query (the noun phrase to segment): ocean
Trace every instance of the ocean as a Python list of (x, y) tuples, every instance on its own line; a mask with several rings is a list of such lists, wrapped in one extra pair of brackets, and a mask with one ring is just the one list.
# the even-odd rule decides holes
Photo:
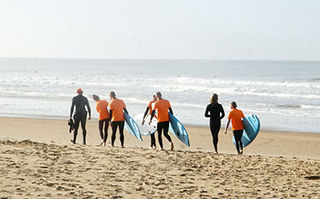
[[(76, 95), (75, 91), (78, 87), (83, 89), (90, 102), (94, 118), (98, 118), (92, 98), (93, 93), (107, 100), (110, 91), (115, 91), (118, 97), (124, 100), (130, 115), (134, 116), (143, 113), (148, 102), (156, 91), (161, 91), (164, 97), (170, 101), (175, 114), (184, 124), (201, 125), (208, 125), (208, 119), (204, 117), (204, 112), (212, 93), (218, 93), (219, 101), (223, 106), (227, 114), (230, 110), (230, 101), (236, 101), (239, 107), (246, 115), (255, 114), (260, 118), (262, 129), (297, 131), (302, 132), (319, 132), (320, 108), (320, 62), (298, 61), (239, 61), (235, 60), (229, 61), (197, 60), (132, 60), (80, 59), (10, 58), (0, 58), (0, 116), (31, 117), (68, 119), (72, 97)], [(226, 123), (225, 117), (222, 124)]]

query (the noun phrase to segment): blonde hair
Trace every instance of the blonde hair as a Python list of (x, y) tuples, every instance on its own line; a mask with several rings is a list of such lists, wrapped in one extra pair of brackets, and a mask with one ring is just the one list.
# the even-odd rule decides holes
[(218, 103), (218, 96), (215, 92), (214, 94), (212, 94), (210, 101), (210, 103)]

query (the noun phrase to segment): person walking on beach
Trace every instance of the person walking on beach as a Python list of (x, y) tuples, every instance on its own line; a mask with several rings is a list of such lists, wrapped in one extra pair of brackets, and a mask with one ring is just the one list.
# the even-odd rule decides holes
[(243, 152), (243, 146), (241, 140), (243, 132), (244, 127), (242, 121), (242, 120), (244, 117), (244, 115), (242, 111), (238, 109), (237, 110), (237, 105), (235, 101), (231, 102), (231, 109), (232, 109), (229, 114), (228, 119), (227, 125), (225, 130), (225, 134), (227, 134), (227, 132), (231, 119), (233, 134), (235, 139), (236, 145), (236, 147), (238, 154), (242, 154)]
[(210, 129), (212, 136), (215, 153), (218, 154), (218, 146), (217, 148), (218, 140), (218, 136), (221, 126), (221, 119), (223, 119), (225, 115), (224, 109), (223, 109), (222, 105), (218, 103), (218, 96), (217, 94), (213, 94), (210, 100), (210, 104), (207, 105), (205, 113), (205, 117), (209, 117), (210, 119)]
[(99, 145), (105, 144), (103, 145), (106, 146), (106, 142), (108, 135), (109, 119), (108, 102), (105, 100), (100, 100), (99, 96), (95, 95), (93, 95), (93, 98), (96, 102), (96, 110), (99, 114), (99, 130), (100, 136), (102, 140), (100, 144)]
[[(89, 113), (88, 121), (89, 120), (91, 120), (91, 109), (87, 98), (83, 96), (83, 90), (80, 88), (76, 90), (76, 91), (78, 95), (74, 97), (73, 96), (72, 103), (70, 113), (70, 119), (74, 118), (74, 135), (73, 140), (70, 141), (75, 145), (78, 132), (79, 124), (81, 123), (82, 130), (83, 136), (83, 144), (86, 145), (86, 132), (87, 134), (86, 128), (86, 124), (87, 114)], [(74, 107), (75, 109), (76, 107), (75, 112), (75, 114), (74, 111)], [(74, 113), (74, 116), (73, 115), (73, 113)]]
[(110, 111), (111, 123), (112, 133), (111, 142), (111, 146), (114, 147), (114, 143), (116, 138), (116, 132), (118, 126), (119, 128), (121, 147), (124, 148), (124, 133), (123, 135), (125, 120), (124, 115), (124, 111), (128, 114), (125, 103), (121, 99), (117, 99), (116, 95), (114, 91), (111, 91), (110, 94), (110, 99), (111, 101), (109, 107)]
[[(142, 125), (145, 123), (145, 119), (148, 113), (151, 115), (152, 113), (153, 108), (152, 107), (155, 103), (157, 100), (156, 95), (153, 95), (153, 99), (149, 102), (144, 114), (143, 118)], [(151, 147), (152, 149), (156, 149), (156, 144), (155, 137), (154, 133), (150, 135), (151, 139)]]
[(165, 99), (162, 98), (162, 96), (161, 92), (156, 92), (157, 102), (155, 102), (149, 123), (150, 125), (152, 120), (155, 115), (155, 111), (157, 111), (157, 118), (158, 124), (157, 122), (158, 139), (161, 150), (163, 150), (162, 135), (162, 130), (164, 134), (164, 135), (171, 144), (171, 150), (175, 149), (174, 148), (174, 146), (170, 136), (168, 135), (169, 125), (169, 120), (170, 120), (168, 111), (170, 111), (171, 114), (173, 114), (173, 112), (169, 101)]

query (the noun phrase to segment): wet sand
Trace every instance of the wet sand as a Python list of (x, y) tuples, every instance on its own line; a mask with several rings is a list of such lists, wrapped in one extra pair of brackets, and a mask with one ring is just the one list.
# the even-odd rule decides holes
[[(245, 148), (244, 155), (238, 156), (232, 142), (231, 131), (226, 135), (221, 131), (219, 137), (219, 155), (214, 155), (209, 129), (205, 127), (187, 126), (191, 141), (191, 147), (186, 147), (173, 137), (176, 151), (161, 151), (149, 149), (149, 137), (143, 137), (144, 141), (140, 142), (129, 134), (125, 133), (125, 148), (96, 146), (100, 141), (97, 128), (97, 121), (89, 121), (88, 126), (87, 147), (80, 144), (72, 145), (70, 141), (72, 135), (68, 133), (67, 121), (53, 120), (10, 118), (0, 118), (0, 166), (1, 170), (0, 179), (0, 197), (9, 198), (224, 198), (291, 198), (296, 197), (319, 198), (320, 172), (320, 134), (267, 131), (262, 131), (251, 145)], [(163, 138), (166, 150), (170, 148), (168, 142)], [(78, 137), (78, 143), (82, 141), (81, 130)], [(119, 147), (119, 136), (115, 144)]]

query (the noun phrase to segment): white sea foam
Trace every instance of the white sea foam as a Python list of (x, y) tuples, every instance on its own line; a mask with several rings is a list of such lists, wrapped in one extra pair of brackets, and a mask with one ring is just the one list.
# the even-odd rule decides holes
[[(279, 118), (285, 122), (291, 118), (308, 123), (307, 117), (311, 118), (320, 119), (320, 70), (318, 64), (304, 63), (303, 67), (299, 67), (289, 62), (280, 62), (273, 65), (262, 63), (274, 69), (266, 70), (258, 67), (261, 62), (244, 62), (241, 66), (233, 67), (236, 62), (208, 62), (203, 67), (202, 62), (156, 61), (118, 61), (104, 61), (68, 60), (64, 62), (52, 60), (38, 61), (19, 60), (5, 61), (6, 65), (1, 65), (0, 59), (0, 101), (8, 106), (1, 106), (0, 112), (8, 114), (12, 112), (16, 114), (37, 114), (68, 115), (70, 100), (75, 94), (75, 89), (82, 87), (92, 104), (91, 94), (97, 94), (104, 99), (108, 99), (108, 93), (112, 90), (116, 91), (119, 97), (125, 100), (130, 109), (142, 112), (154, 93), (159, 90), (163, 93), (164, 97), (170, 100), (173, 108), (180, 111), (174, 111), (189, 123), (198, 122), (202, 124), (206, 122), (203, 113), (212, 93), (218, 93), (221, 103), (228, 109), (230, 101), (236, 100), (241, 108), (248, 113), (255, 113), (271, 120), (273, 115), (277, 123)], [(15, 66), (11, 68), (10, 63)], [(31, 105), (27, 108), (25, 104)], [(199, 118), (194, 117), (199, 114)]]

